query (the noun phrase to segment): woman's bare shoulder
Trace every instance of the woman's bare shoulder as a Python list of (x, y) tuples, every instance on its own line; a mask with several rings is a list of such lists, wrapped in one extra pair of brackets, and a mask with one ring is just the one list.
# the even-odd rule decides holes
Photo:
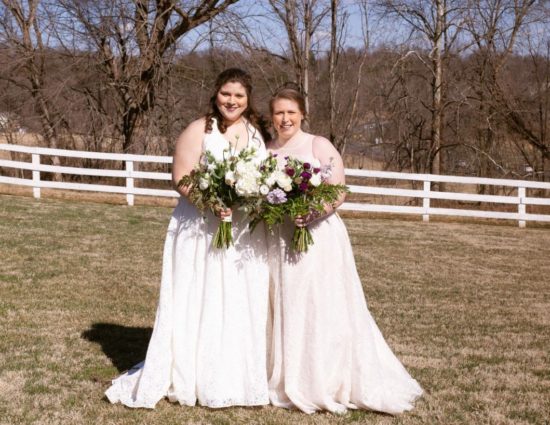
[(313, 143), (314, 145), (318, 145), (320, 147), (325, 147), (329, 146), (333, 147), (333, 144), (328, 139), (323, 136), (317, 135), (312, 135), (313, 139)]
[(193, 121), (186, 127), (184, 131), (188, 130), (194, 132), (200, 131), (204, 132), (205, 129), (206, 117), (201, 117)]
[(334, 156), (339, 155), (337, 150), (333, 144), (327, 138), (318, 135), (314, 135), (312, 142), (312, 147), (314, 154), (318, 155), (319, 154), (330, 155)]
[(205, 124), (206, 120), (204, 116), (200, 118), (195, 120), (188, 124), (186, 128), (181, 132), (178, 138), (178, 141), (183, 140), (183, 141), (191, 139), (195, 139), (200, 138), (201, 141), (205, 133)]

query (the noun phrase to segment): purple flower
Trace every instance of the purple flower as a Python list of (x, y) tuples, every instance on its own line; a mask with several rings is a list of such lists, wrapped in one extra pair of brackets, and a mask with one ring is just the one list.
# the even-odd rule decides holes
[(321, 168), (314, 168), (313, 171), (315, 174), (319, 173), (321, 170)]
[(281, 204), (286, 202), (287, 200), (286, 193), (282, 190), (278, 188), (276, 188), (268, 193), (266, 199), (267, 197), (267, 201), (271, 204)]
[(303, 192), (307, 191), (308, 187), (308, 183), (306, 182), (301, 182), (299, 186), (299, 190)]
[(306, 171), (304, 171), (299, 175), (305, 180), (309, 180), (311, 178), (312, 174)]
[(287, 167), (285, 170), (286, 174), (291, 177), (293, 177), (295, 173), (295, 170), (293, 168)]
[(303, 165), (303, 167), (306, 171), (307, 170), (311, 168), (311, 164), (307, 162), (306, 161)]
[(266, 168), (265, 165), (261, 165), (263, 166), (260, 166), (260, 171), (265, 171)]

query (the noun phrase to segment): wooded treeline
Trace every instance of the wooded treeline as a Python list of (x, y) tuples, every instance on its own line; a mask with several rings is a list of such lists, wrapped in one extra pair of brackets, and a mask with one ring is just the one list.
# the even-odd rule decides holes
[(134, 153), (170, 154), (176, 137), (189, 122), (205, 112), (216, 73), (229, 66), (242, 66), (254, 75), (256, 105), (266, 114), (269, 96), (282, 82), (295, 81), (307, 96), (309, 131), (329, 137), (339, 151), (351, 156), (374, 158), (386, 169), (447, 174), (464, 174), (550, 181), (550, 8), (549, 1), (521, 0), (267, 0), (259, 3), (248, 0), (188, 1), (164, 0), (0, 0), (0, 132), (13, 144), (25, 133), (39, 134), (41, 146)]

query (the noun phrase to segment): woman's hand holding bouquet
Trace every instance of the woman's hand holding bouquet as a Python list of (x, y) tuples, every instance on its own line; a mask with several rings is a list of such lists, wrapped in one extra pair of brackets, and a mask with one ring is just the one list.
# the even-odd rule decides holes
[(297, 225), (292, 240), (293, 249), (298, 252), (307, 252), (309, 245), (314, 243), (313, 239), (307, 225), (324, 215), (326, 206), (331, 205), (337, 201), (341, 194), (349, 192), (345, 185), (336, 185), (328, 183), (331, 173), (331, 164), (323, 166), (316, 160), (311, 163), (288, 157), (285, 158), (286, 162), (282, 169), (278, 168), (275, 156), (271, 155), (265, 160), (260, 168), (262, 175), (261, 179), (268, 188), (267, 193), (251, 206), (249, 212), (252, 218), (251, 226), (253, 229), (259, 221), (264, 221), (270, 229), (275, 225), (283, 222), (286, 216), (290, 217)]
[(189, 187), (188, 199), (201, 211), (210, 210), (214, 214), (221, 218), (217, 231), (213, 239), (213, 246), (219, 249), (226, 248), (233, 244), (232, 229), (232, 218), (229, 210), (245, 202), (252, 197), (258, 197), (260, 193), (260, 180), (259, 161), (255, 154), (255, 148), (242, 149), (237, 155), (232, 155), (229, 149), (225, 151), (223, 160), (218, 160), (208, 151), (204, 152), (199, 163), (190, 174), (183, 177), (177, 184), (181, 187)]

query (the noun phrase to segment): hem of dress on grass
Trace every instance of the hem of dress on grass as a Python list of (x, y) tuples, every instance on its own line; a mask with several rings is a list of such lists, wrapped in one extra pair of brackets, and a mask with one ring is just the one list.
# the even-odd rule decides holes
[(317, 413), (327, 412), (340, 415), (346, 414), (350, 410), (361, 410), (387, 414), (394, 416), (413, 410), (415, 407), (415, 402), (421, 398), (424, 393), (424, 391), (420, 388), (419, 392), (411, 396), (408, 400), (404, 401), (405, 404), (398, 409), (396, 409), (392, 412), (384, 410), (379, 410), (366, 406), (368, 405), (360, 406), (352, 402), (347, 402), (346, 404), (342, 404), (342, 402), (334, 401), (332, 402), (339, 407), (334, 406), (334, 409), (319, 408), (315, 409), (315, 408), (310, 409), (300, 408), (291, 401), (281, 401), (270, 398), (270, 404), (275, 407), (283, 408), (289, 410), (297, 410), (309, 415)]
[(206, 407), (214, 409), (232, 407), (232, 406), (251, 407), (256, 407), (270, 404), (269, 398), (249, 399), (229, 399), (218, 401), (199, 401), (197, 397), (194, 397), (194, 400), (190, 399), (180, 398), (173, 394), (166, 394), (156, 401), (139, 401), (120, 396), (121, 394), (116, 391), (118, 389), (114, 380), (113, 385), (109, 390), (104, 393), (110, 403), (115, 404), (119, 403), (130, 408), (135, 408), (154, 409), (157, 403), (163, 399), (167, 399), (170, 403), (178, 403), (183, 406), (193, 407), (198, 406)]

